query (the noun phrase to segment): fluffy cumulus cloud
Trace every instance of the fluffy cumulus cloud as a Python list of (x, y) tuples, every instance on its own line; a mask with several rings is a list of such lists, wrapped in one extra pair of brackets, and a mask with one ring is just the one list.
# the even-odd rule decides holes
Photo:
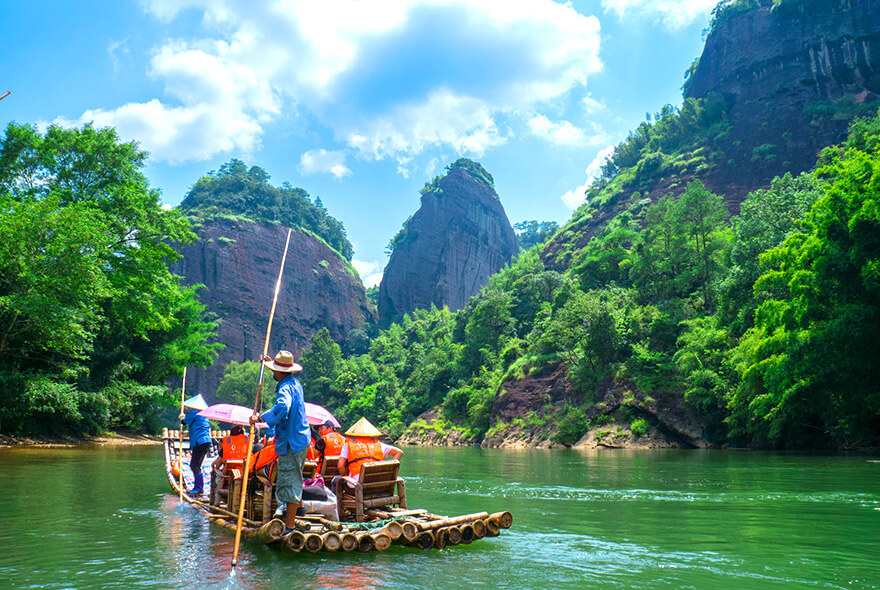
[(697, 20), (705, 20), (719, 0), (602, 0), (602, 6), (606, 12), (611, 11), (616, 13), (621, 18), (628, 17), (647, 17), (661, 22), (668, 28), (673, 30), (688, 26)]
[(542, 138), (555, 145), (562, 146), (582, 146), (600, 144), (607, 140), (607, 135), (597, 130), (591, 133), (577, 127), (568, 121), (555, 122), (540, 113), (528, 119), (527, 125), (531, 133)]
[(332, 174), (335, 178), (340, 179), (351, 174), (351, 170), (345, 165), (345, 154), (341, 151), (330, 151), (323, 149), (316, 149), (303, 153), (300, 160), (300, 171), (304, 174), (327, 173)]
[[(163, 95), (150, 101), (84, 112), (78, 122), (94, 121), (98, 125), (115, 125), (124, 136), (138, 140), (159, 160), (207, 159), (220, 152), (257, 150), (268, 123), (283, 121), (312, 121), (331, 134), (330, 139), (362, 158), (392, 158), (400, 163), (432, 147), (450, 148), (460, 154), (478, 157), (488, 148), (505, 142), (514, 132), (500, 121), (525, 123), (543, 106), (585, 86), (589, 75), (601, 70), (599, 19), (579, 14), (569, 3), (535, 0), (512, 2), (508, 0), (407, 0), (364, 2), (357, 0), (280, 0), (256, 3), (243, 0), (141, 0), (148, 14), (170, 23), (183, 12), (201, 14), (202, 38), (168, 41), (155, 49), (148, 74), (165, 86)], [(568, 122), (550, 123), (543, 131), (549, 141), (567, 143), (583, 141), (578, 129)]]
[(585, 183), (565, 193), (561, 198), (563, 202), (568, 208), (572, 210), (576, 209), (585, 202), (585, 194), (591, 183), (599, 176), (601, 169), (608, 157), (612, 156), (615, 146), (612, 144), (600, 150), (596, 156), (587, 167), (585, 171), (587, 177)]
[(379, 262), (360, 261), (362, 260), (353, 259), (352, 264), (358, 272), (364, 284), (367, 288), (376, 286), (380, 284), (383, 274), (384, 269)]

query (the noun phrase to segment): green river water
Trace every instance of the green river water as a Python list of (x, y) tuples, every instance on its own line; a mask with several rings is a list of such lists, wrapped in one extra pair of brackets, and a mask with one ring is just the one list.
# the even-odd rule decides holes
[(490, 588), (494, 589), (625, 588), (880, 588), (880, 462), (869, 456), (829, 456), (726, 451), (520, 451), (465, 448), (406, 448), (403, 468), (410, 507), (424, 507), (441, 514), (511, 510), (515, 524), (499, 536), (436, 552), (396, 547), (382, 554), (284, 554), (272, 548), (243, 544), (236, 572), (229, 575), (233, 538), (169, 494), (160, 446), (0, 450), (0, 588)]

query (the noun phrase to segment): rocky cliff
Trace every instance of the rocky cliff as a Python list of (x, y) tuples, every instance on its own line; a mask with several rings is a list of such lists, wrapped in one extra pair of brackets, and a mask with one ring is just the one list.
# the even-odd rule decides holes
[[(218, 331), (219, 340), (226, 346), (213, 366), (206, 369), (190, 369), (187, 374), (187, 392), (203, 394), (211, 403), (225, 366), (231, 361), (256, 360), (264, 345), (268, 318), (288, 229), (279, 224), (259, 223), (216, 217), (194, 228), (201, 240), (182, 248), (182, 257), (175, 265), (174, 272), (184, 277), (186, 285), (200, 283), (206, 286), (199, 294), (201, 301), (222, 320)], [(350, 330), (366, 322), (376, 322), (375, 311), (367, 301), (362, 283), (351, 265), (314, 235), (303, 230), (293, 229), (271, 334), (270, 354), (284, 347), (298, 355), (313, 334), (326, 326), (336, 341), (344, 339)]]
[(603, 225), (635, 201), (647, 198), (655, 203), (663, 194), (680, 194), (691, 180), (699, 178), (710, 190), (722, 195), (732, 215), (738, 213), (740, 203), (753, 190), (768, 187), (772, 179), (787, 172), (797, 174), (814, 166), (820, 149), (843, 141), (849, 124), (855, 117), (875, 113), (880, 105), (880, 3), (871, 0), (742, 0), (730, 4), (729, 16), (719, 19), (707, 37), (704, 50), (686, 83), (686, 98), (701, 99), (720, 96), (724, 107), (723, 126), (704, 139), (695, 139), (688, 154), (653, 154), (658, 162), (683, 157), (701, 165), (664, 168), (662, 173), (639, 175), (639, 170), (650, 162), (644, 159), (634, 168), (638, 181), (607, 184), (621, 188), (593, 202), (594, 210), (580, 212), (548, 244), (541, 256), (548, 268), (562, 270), (570, 260), (566, 254), (584, 247)]
[(873, 0), (787, 0), (773, 7), (771, 0), (762, 0), (760, 9), (737, 15), (719, 23), (708, 36), (704, 50), (690, 80), (687, 97), (703, 98), (713, 91), (722, 94), (729, 104), (730, 133), (720, 147), (736, 164), (734, 169), (721, 171), (715, 182), (747, 191), (766, 185), (772, 177), (787, 172), (797, 173), (812, 167), (821, 148), (841, 141), (853, 116), (880, 99), (880, 4)]
[(492, 184), (492, 178), (477, 164), (468, 161), (466, 166), (453, 166), (445, 177), (437, 179), (423, 191), (420, 208), (392, 242), (394, 247), (379, 289), (379, 316), (386, 323), (412, 310), (447, 306), (452, 310), (458, 310), (485, 285), (489, 277), (505, 265), (517, 251), (516, 237)]

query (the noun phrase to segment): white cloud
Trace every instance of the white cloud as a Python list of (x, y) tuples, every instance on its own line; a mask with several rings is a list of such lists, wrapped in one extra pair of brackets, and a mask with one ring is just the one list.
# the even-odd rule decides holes
[(719, 0), (601, 0), (605, 12), (613, 11), (622, 19), (629, 13), (659, 21), (666, 27), (671, 30), (679, 29), (688, 26), (697, 20), (706, 19)]
[(332, 174), (336, 179), (340, 179), (344, 177), (352, 174), (352, 172), (345, 164), (346, 157), (344, 152), (340, 151), (330, 151), (323, 149), (317, 149), (302, 153), (299, 167), (302, 174), (328, 173)]
[(567, 121), (553, 122), (544, 115), (538, 114), (531, 117), (527, 123), (529, 129), (531, 133), (542, 138), (555, 145), (562, 146), (584, 146), (603, 142), (607, 140), (606, 134), (599, 132), (591, 135)]
[(370, 287), (377, 286), (381, 281), (384, 270), (383, 266), (378, 262), (360, 261), (362, 260), (352, 259), (352, 264), (358, 272), (361, 277), (365, 287), (369, 288)]
[(568, 208), (572, 210), (576, 209), (585, 202), (586, 198), (585, 193), (594, 179), (598, 177), (601, 172), (601, 168), (604, 164), (607, 158), (611, 156), (616, 145), (612, 144), (600, 150), (596, 156), (587, 167), (585, 171), (587, 178), (584, 184), (568, 191), (560, 198)]
[[(404, 0), (368, 2), (357, 0), (280, 0), (256, 3), (243, 0), (141, 0), (147, 12), (168, 23), (186, 10), (202, 14), (203, 39), (169, 40), (155, 50), (148, 74), (164, 84), (164, 95), (149, 101), (87, 111), (76, 121), (116, 126), (124, 137), (140, 141), (156, 160), (207, 159), (221, 152), (258, 150), (267, 124), (281, 120), (309, 120), (330, 131), (332, 139), (350, 147), (361, 157), (404, 161), (431, 147), (451, 148), (458, 154), (479, 157), (488, 149), (505, 142), (512, 132), (498, 122), (511, 114), (533, 113), (576, 87), (583, 87), (591, 74), (601, 70), (599, 19), (579, 14), (571, 5), (545, 0), (513, 2), (506, 0)], [(562, 138), (571, 130), (560, 128), (555, 137)]]

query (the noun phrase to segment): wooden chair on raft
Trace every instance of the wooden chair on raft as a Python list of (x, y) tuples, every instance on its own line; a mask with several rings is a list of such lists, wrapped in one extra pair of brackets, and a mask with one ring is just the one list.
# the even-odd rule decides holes
[(340, 474), (338, 468), (339, 455), (330, 455), (324, 457), (324, 458), (320, 475), (327, 481)]
[(396, 460), (390, 460), (363, 464), (361, 469), (359, 482), (347, 476), (337, 479), (336, 491), (339, 519), (345, 520), (346, 510), (352, 511), (356, 522), (363, 522), (367, 510), (397, 505), (402, 509), (406, 509), (405, 486), (403, 478), (399, 477), (400, 462)]

